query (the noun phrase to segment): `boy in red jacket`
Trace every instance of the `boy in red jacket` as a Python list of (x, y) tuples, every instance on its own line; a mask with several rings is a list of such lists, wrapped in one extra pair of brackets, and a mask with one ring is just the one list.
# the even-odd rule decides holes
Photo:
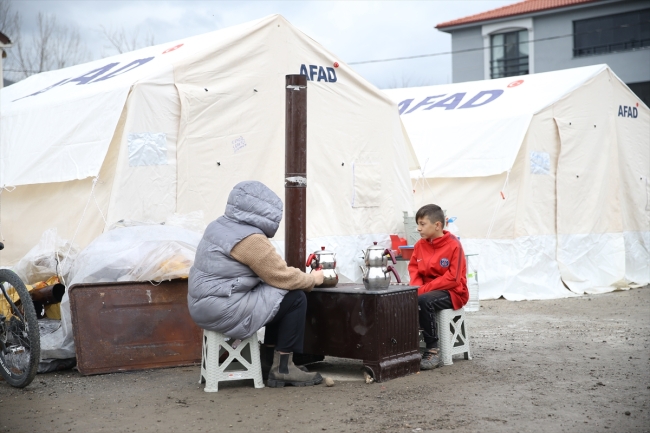
[(460, 309), (466, 304), (469, 298), (466, 275), (466, 263), (464, 253), (460, 241), (451, 233), (443, 229), (445, 222), (444, 213), (440, 207), (432, 204), (421, 207), (416, 214), (417, 229), (420, 234), (421, 238), (415, 245), (408, 267), (411, 285), (418, 286), (419, 323), (423, 333), (426, 349), (423, 354), (420, 366), (421, 371), (438, 367), (440, 360), (438, 354), (438, 331), (436, 323), (436, 315), (438, 310), (447, 309)]

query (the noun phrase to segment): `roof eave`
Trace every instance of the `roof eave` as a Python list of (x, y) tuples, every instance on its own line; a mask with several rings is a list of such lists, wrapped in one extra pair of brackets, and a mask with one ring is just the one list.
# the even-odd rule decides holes
[(580, 4), (559, 7), (538, 11), (525, 13), (490, 19), (480, 20), (456, 25), (452, 25), (440, 27), (436, 24), (435, 28), (440, 31), (447, 32), (479, 26), (490, 23), (491, 24), (500, 22), (509, 21), (516, 18), (516, 19), (532, 17), (557, 13), (559, 11), (571, 11), (588, 7), (592, 7), (596, 4), (600, 5), (604, 4), (620, 2), (624, 0), (594, 0), (589, 2)]
[(440, 29), (437, 25), (435, 28), (443, 32), (450, 32), (463, 29), (474, 27), (479, 27), (488, 24), (510, 21), (514, 19), (518, 19), (531, 17), (541, 15), (543, 14), (536, 12), (531, 13), (527, 13), (497, 18), (478, 21), (449, 26), (441, 27)]

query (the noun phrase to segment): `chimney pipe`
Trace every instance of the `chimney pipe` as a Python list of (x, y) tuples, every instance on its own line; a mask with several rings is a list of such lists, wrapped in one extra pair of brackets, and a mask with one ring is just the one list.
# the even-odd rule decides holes
[(288, 265), (300, 269), (305, 269), (306, 251), (306, 199), (307, 177), (306, 171), (307, 153), (306, 143), (307, 131), (307, 77), (303, 75), (286, 75), (285, 124), (285, 259)]

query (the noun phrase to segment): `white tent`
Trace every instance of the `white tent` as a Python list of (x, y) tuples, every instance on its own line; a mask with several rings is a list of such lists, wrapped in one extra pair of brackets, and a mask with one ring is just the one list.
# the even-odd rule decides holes
[[(38, 74), (0, 91), (0, 229), (8, 247), (0, 255), (0, 266), (12, 265), (36, 243), (45, 230), (56, 226), (59, 235), (83, 247), (118, 220), (164, 221), (169, 215), (203, 211), (207, 223), (223, 213), (228, 193), (238, 181), (253, 179), (263, 182), (284, 198), (285, 75), (301, 73), (308, 76), (308, 250), (324, 245), (338, 253), (342, 281), (361, 278), (355, 259), (360, 250), (375, 241), (389, 243), (388, 234), (403, 231), (402, 211), (412, 209), (407, 140), (394, 103), (315, 41), (303, 34), (280, 16), (276, 15), (249, 23), (60, 70)], [(276, 237), (278, 248), (283, 249), (283, 226)]]
[(478, 253), (481, 299), (504, 297), (511, 300), (542, 299), (608, 291), (634, 284), (649, 284), (650, 278), (650, 109), (605, 65), (593, 66), (517, 77), (425, 87), (387, 90), (387, 94), (398, 104), (402, 120), (422, 169), (412, 173), (416, 207), (431, 202), (440, 204), (450, 216), (456, 216), (465, 253)]

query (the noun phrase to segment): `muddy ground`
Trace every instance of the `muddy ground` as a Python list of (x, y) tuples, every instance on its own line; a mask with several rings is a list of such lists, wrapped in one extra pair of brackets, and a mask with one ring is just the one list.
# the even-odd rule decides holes
[[(0, 381), (0, 431), (5, 432), (222, 432), (418, 432), (437, 431), (480, 432), (650, 432), (650, 288), (561, 300), (518, 302), (501, 300), (481, 302), (481, 311), (468, 316), (474, 360), (455, 359), (454, 365), (383, 383), (365, 384), (360, 373), (348, 381), (339, 380), (332, 388), (321, 385), (309, 388), (255, 389), (247, 383), (228, 383), (217, 393), (206, 393), (198, 386), (199, 366), (83, 377), (76, 370), (40, 375), (24, 390), (13, 389)], [(332, 366), (326, 362), (319, 365), (322, 370), (331, 372)]]

